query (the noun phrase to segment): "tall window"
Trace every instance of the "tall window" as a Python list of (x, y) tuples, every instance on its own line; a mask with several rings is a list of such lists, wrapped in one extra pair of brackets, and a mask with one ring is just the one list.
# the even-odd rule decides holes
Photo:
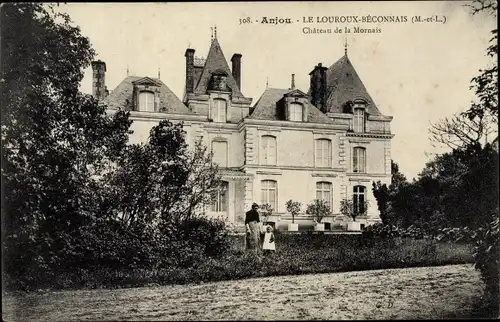
[(317, 182), (316, 185), (316, 199), (323, 200), (328, 203), (329, 206), (331, 207), (333, 203), (333, 197), (332, 184), (329, 182)]
[(316, 167), (331, 167), (331, 157), (332, 153), (331, 146), (331, 141), (326, 139), (319, 139), (317, 140), (316, 141)]
[(261, 202), (262, 204), (266, 204), (266, 203), (270, 204), (274, 211), (275, 213), (277, 210), (277, 185), (276, 181), (270, 180), (264, 180), (262, 181), (261, 182)]
[(353, 187), (353, 201), (354, 211), (355, 211), (360, 214), (364, 214), (365, 210), (366, 211), (365, 207), (366, 193), (366, 188), (363, 186), (359, 186), (359, 185)]
[(262, 156), (262, 164), (267, 165), (276, 165), (277, 161), (276, 160), (277, 151), (276, 146), (276, 138), (272, 136), (262, 136), (261, 140), (262, 146), (261, 152)]
[(366, 149), (361, 147), (355, 147), (353, 150), (353, 172), (361, 173), (365, 173), (366, 171)]
[(211, 110), (211, 119), (215, 122), (220, 122), (224, 123), (226, 122), (227, 108), (227, 104), (226, 100), (220, 99), (215, 99), (214, 98), (213, 103)]
[(364, 132), (365, 128), (365, 120), (364, 109), (362, 108), (356, 108), (354, 109), (353, 122), (353, 128), (354, 132), (360, 133)]
[(216, 212), (227, 212), (228, 202), (228, 183), (224, 181), (222, 181), (215, 194), (211, 207), (211, 211)]
[(289, 108), (289, 120), (292, 121), (302, 121), (303, 119), (303, 107), (301, 104), (295, 103), (290, 103)]
[(227, 142), (223, 141), (213, 141), (212, 144), (213, 162), (219, 165), (219, 167), (223, 167), (221, 168), (227, 167), (227, 154), (228, 156), (227, 149)]
[(154, 100), (155, 98), (154, 93), (150, 92), (140, 92), (139, 95), (139, 111), (155, 112), (154, 111)]

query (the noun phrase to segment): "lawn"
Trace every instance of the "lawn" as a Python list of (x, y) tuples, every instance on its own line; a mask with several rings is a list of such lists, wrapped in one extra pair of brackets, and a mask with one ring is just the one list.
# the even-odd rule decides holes
[(4, 321), (54, 321), (99, 320), (244, 320), (256, 319), (267, 320), (299, 319), (303, 320), (322, 319), (437, 319), (451, 316), (463, 317), (468, 315), (474, 302), (481, 294), (481, 282), (478, 274), (470, 264), (445, 266), (378, 270), (351, 272), (256, 278), (236, 281), (213, 282), (201, 284), (175, 285), (108, 290), (110, 289), (48, 292), (39, 294), (34, 293), (16, 296), (4, 296), (2, 300)]

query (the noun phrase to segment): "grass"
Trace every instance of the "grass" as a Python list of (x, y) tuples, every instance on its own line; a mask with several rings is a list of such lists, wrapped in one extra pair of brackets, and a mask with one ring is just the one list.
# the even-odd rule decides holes
[(106, 268), (98, 268), (91, 272), (81, 270), (58, 279), (59, 288), (100, 288), (135, 287), (149, 285), (183, 284), (273, 276), (310, 274), (394, 268), (432, 266), (473, 263), (472, 249), (469, 245), (429, 240), (397, 239), (365, 239), (359, 235), (322, 235), (302, 234), (298, 235), (276, 234), (277, 252), (267, 257), (244, 250), (244, 236), (233, 236), (233, 248), (224, 257), (203, 259), (198, 265), (187, 268), (169, 268), (150, 270), (136, 268), (119, 270)]

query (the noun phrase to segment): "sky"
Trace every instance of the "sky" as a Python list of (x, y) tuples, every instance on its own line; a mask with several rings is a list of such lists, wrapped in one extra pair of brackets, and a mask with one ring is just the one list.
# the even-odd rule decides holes
[[(217, 37), (227, 60), (235, 53), (242, 54), (241, 81), (242, 93), (256, 102), (266, 87), (290, 88), (291, 74), (295, 74), (297, 88), (307, 92), (309, 85), (309, 73), (318, 62), (328, 67), (344, 55), (346, 41), (349, 58), (375, 103), (383, 114), (392, 116), (391, 129), (395, 135), (392, 141), (392, 158), (400, 165), (400, 171), (410, 179), (417, 176), (434, 153), (446, 153), (446, 149), (433, 147), (429, 139), (428, 129), (430, 124), (442, 118), (467, 109), (475, 95), (469, 89), (471, 79), (491, 62), (486, 55), (491, 30), (497, 27), (497, 18), (485, 15), (472, 16), (466, 2), (456, 1), (346, 2), (281, 2), (195, 3), (71, 3), (60, 6), (58, 10), (68, 13), (83, 35), (89, 38), (97, 55), (107, 65), (106, 85), (111, 92), (126, 76), (128, 65), (129, 75), (157, 77), (160, 68), (161, 80), (182, 100), (185, 83), (185, 49), (195, 48), (195, 56), (206, 57), (211, 39), (211, 27), (217, 26)], [(318, 17), (355, 16), (366, 21), (321, 23), (316, 22)], [(407, 22), (366, 22), (368, 16), (406, 16)], [(92, 88), (92, 70), (88, 67), (80, 89), (89, 94)], [(290, 24), (262, 24), (263, 17), (292, 19)], [(425, 18), (436, 16), (445, 22), (411, 23), (414, 16)], [(332, 33), (306, 34), (302, 31), (304, 27), (330, 29)], [(380, 28), (380, 33), (354, 33), (354, 26), (365, 28)], [(314, 24), (303, 23), (304, 17), (313, 17)], [(251, 22), (239, 24), (248, 17)], [(333, 33), (337, 27), (344, 32)], [(348, 27), (352, 33), (344, 33)]]

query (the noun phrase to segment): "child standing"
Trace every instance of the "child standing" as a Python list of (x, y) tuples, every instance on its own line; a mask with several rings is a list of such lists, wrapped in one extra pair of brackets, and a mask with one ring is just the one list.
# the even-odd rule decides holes
[(266, 230), (266, 232), (264, 236), (263, 247), (264, 255), (267, 255), (275, 252), (275, 240), (274, 236), (273, 229), (270, 225), (267, 225)]

